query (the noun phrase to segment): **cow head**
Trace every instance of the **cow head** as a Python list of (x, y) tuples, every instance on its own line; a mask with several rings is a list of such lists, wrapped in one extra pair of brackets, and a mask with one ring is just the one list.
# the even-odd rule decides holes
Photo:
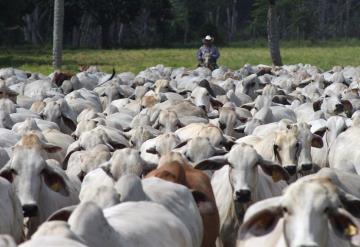
[(341, 99), (337, 96), (331, 96), (325, 95), (325, 97), (324, 98), (314, 102), (313, 105), (314, 111), (322, 110), (325, 114), (325, 117), (328, 118), (335, 115), (346, 114), (349, 118), (353, 112), (353, 107), (350, 101)]
[(63, 124), (68, 127), (73, 132), (76, 128), (76, 116), (75, 112), (71, 109), (64, 99), (61, 99), (56, 101), (51, 101), (46, 104), (45, 108), (41, 111), (40, 115), (43, 119), (56, 123), (59, 127)]
[[(19, 198), (22, 205), (24, 216), (29, 217), (38, 216), (39, 212), (44, 213), (44, 209), (45, 205), (40, 205), (40, 202), (44, 195), (50, 193), (55, 193), (64, 197), (69, 196), (69, 191), (65, 177), (65, 173), (61, 168), (47, 162), (45, 160), (46, 153), (53, 153), (61, 150), (61, 148), (51, 144), (41, 141), (39, 137), (33, 133), (30, 133), (23, 136), (21, 140), (13, 148), (13, 154), (12, 158), (7, 165), (0, 170), (0, 175), (12, 183)], [(40, 215), (43, 217), (47, 217), (49, 215)]]
[(264, 173), (272, 177), (273, 181), (277, 182), (280, 180), (288, 180), (289, 176), (288, 172), (280, 166), (273, 163), (273, 162), (265, 160), (260, 156), (258, 154), (252, 146), (242, 143), (234, 146), (229, 153), (223, 156), (216, 156), (202, 161), (196, 164), (195, 168), (203, 170), (216, 170), (221, 168), (228, 163), (230, 167), (229, 174), (229, 179), (233, 192), (233, 198), (235, 202), (246, 203), (252, 201), (252, 195), (255, 191), (258, 181), (258, 166), (262, 169)]
[(253, 237), (259, 237), (269, 233), (274, 230), (280, 219), (283, 219), (282, 224), (286, 245), (290, 247), (307, 246), (327, 246), (330, 232), (330, 226), (337, 236), (354, 244), (359, 244), (359, 222), (355, 217), (359, 217), (360, 200), (335, 187), (329, 179), (317, 178), (309, 181), (299, 181), (291, 185), (285, 192), (283, 196), (269, 199), (256, 203), (246, 212), (244, 222), (240, 229), (239, 234), (239, 239), (247, 239)]

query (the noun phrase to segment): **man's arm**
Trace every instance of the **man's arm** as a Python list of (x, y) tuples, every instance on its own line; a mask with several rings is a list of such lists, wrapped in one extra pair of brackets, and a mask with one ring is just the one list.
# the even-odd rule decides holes
[(213, 59), (216, 60), (220, 57), (220, 54), (217, 47), (213, 47), (211, 56), (212, 56)]
[(200, 62), (204, 61), (203, 60), (201, 48), (200, 48), (197, 53), (197, 60)]

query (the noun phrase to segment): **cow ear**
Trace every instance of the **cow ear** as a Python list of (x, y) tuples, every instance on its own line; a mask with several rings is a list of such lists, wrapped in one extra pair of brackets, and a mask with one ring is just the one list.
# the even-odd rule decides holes
[(312, 138), (311, 146), (317, 148), (322, 148), (323, 146), (323, 141), (321, 136), (314, 134), (313, 133)]
[(244, 133), (246, 126), (246, 124), (242, 124), (244, 125), (240, 125), (234, 128), (234, 131), (240, 133)]
[(220, 155), (226, 155), (224, 154), (228, 153), (225, 149), (221, 148), (214, 147), (215, 155), (219, 156)]
[(257, 203), (250, 207), (246, 213), (244, 221), (239, 230), (238, 235), (239, 240), (245, 240), (252, 237), (259, 237), (267, 234), (274, 230), (279, 220), (283, 215), (279, 197), (267, 199)]
[(1, 169), (0, 172), (0, 177), (1, 177), (5, 178), (8, 182), (12, 183), (14, 178), (14, 171), (10, 168), (11, 167), (6, 165), (6, 166)]
[(160, 155), (155, 146), (153, 147), (152, 147), (146, 150), (147, 153), (149, 153), (160, 156)]
[(222, 143), (224, 147), (228, 150), (229, 150), (233, 147), (232, 146), (236, 144), (235, 139), (232, 137), (224, 134), (223, 137), (224, 137)]
[(321, 105), (323, 101), (322, 99), (314, 102), (313, 103), (313, 109), (315, 112), (320, 110), (321, 109)]
[(186, 145), (191, 139), (188, 139), (176, 145), (176, 147), (172, 149), (177, 149), (182, 147)]
[(159, 119), (156, 119), (155, 123), (152, 125), (152, 128), (157, 129), (160, 127)]
[(62, 117), (63, 120), (65, 125), (66, 125), (73, 131), (75, 131), (76, 127), (76, 115), (72, 109), (70, 107), (65, 100), (61, 100), (60, 104), (60, 108)]
[(86, 173), (85, 172), (81, 170), (77, 175), (78, 179), (82, 182), (83, 182), (84, 178), (86, 175)]
[(276, 103), (284, 105), (289, 105), (291, 101), (290, 102), (289, 97), (281, 95), (275, 95), (274, 97), (273, 95), (272, 102), (275, 103)]
[(71, 215), (74, 210), (75, 210), (76, 206), (68, 206), (70, 207), (65, 207), (55, 212), (48, 217), (46, 221), (65, 221), (67, 222)]
[(341, 103), (342, 103), (344, 107), (344, 111), (348, 116), (352, 116), (351, 115), (353, 111), (353, 107), (351, 102), (347, 100), (342, 100)]
[(48, 188), (55, 192), (62, 194), (64, 196), (69, 196), (69, 193), (68, 188), (65, 181), (63, 177), (50, 167), (46, 167), (42, 172), (43, 179), (45, 184), (49, 187)]
[(350, 240), (353, 245), (358, 246), (360, 245), (359, 222), (358, 220), (345, 210), (341, 208), (339, 208), (335, 210), (331, 210), (328, 214), (329, 222), (330, 222), (335, 233), (337, 235), (341, 238), (348, 240)]
[(199, 211), (201, 215), (206, 214), (212, 214), (217, 213), (217, 208), (215, 202), (211, 200), (207, 197), (205, 193), (195, 190), (191, 190), (191, 192), (196, 203), (198, 207)]
[(282, 167), (270, 161), (266, 160), (265, 160), (260, 157), (258, 164), (259, 164), (262, 169), (267, 175), (271, 176), (274, 182), (277, 182), (281, 180), (288, 181), (290, 178), (290, 176), (288, 172)]
[(218, 110), (214, 110), (216, 111), (209, 112), (207, 115), (208, 118), (211, 119), (215, 119), (219, 117), (219, 113)]
[(150, 118), (150, 122), (156, 122), (154, 121), (158, 120), (158, 118), (160, 114), (161, 110), (160, 109), (156, 109), (158, 110), (154, 110), (156, 111), (152, 113), (154, 114), (151, 114)]
[(323, 127), (319, 129), (314, 132), (313, 134), (317, 135), (321, 137), (323, 137), (327, 130), (328, 130), (327, 127)]
[(208, 81), (205, 79), (199, 82), (199, 86), (204, 88), (207, 89), (207, 90), (212, 97), (216, 97), (216, 95), (212, 88), (211, 87), (209, 81)]
[(75, 131), (77, 126), (76, 125), (73, 120), (72, 120), (69, 118), (65, 116), (62, 116), (63, 121), (65, 125), (69, 127), (72, 131)]
[(63, 150), (62, 148), (53, 144), (47, 143), (42, 143), (42, 147), (44, 148), (46, 152), (50, 153), (54, 153), (59, 152)]
[(212, 97), (210, 97), (210, 101), (212, 106), (214, 109), (218, 109), (222, 107), (223, 105), (223, 103)]
[(111, 169), (112, 165), (110, 161), (106, 161), (108, 162), (104, 162), (106, 163), (100, 166), (102, 167), (100, 167), (110, 178), (114, 179), (114, 175), (112, 173)]
[(358, 218), (360, 218), (360, 199), (350, 194), (349, 194), (342, 190), (338, 188), (339, 193), (339, 197), (345, 209), (353, 215)]
[(67, 169), (67, 165), (69, 160), (71, 156), (74, 152), (79, 151), (82, 149), (80, 145), (79, 141), (76, 141), (74, 142), (69, 146), (65, 157), (63, 161), (63, 169), (65, 170)]
[(246, 109), (250, 111), (255, 107), (255, 102), (250, 102), (252, 103), (247, 103), (240, 106), (242, 108)]
[(216, 156), (209, 158), (199, 162), (194, 166), (195, 169), (204, 170), (217, 170), (221, 168), (228, 163), (226, 156)]

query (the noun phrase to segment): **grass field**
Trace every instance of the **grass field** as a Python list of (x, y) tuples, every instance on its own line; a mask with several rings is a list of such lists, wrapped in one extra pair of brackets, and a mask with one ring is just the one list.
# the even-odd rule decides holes
[[(182, 49), (144, 49), (124, 50), (120, 49), (114, 50), (76, 50), (66, 49), (64, 52), (64, 65), (63, 69), (67, 71), (77, 71), (80, 65), (99, 65), (102, 70), (110, 72), (113, 66), (117, 72), (131, 71), (136, 73), (148, 67), (160, 64), (175, 67), (196, 67), (196, 61), (195, 57), (196, 49), (184, 48)], [(306, 63), (310, 63), (326, 70), (331, 68), (335, 65), (339, 65), (343, 66), (347, 65), (360, 66), (360, 42), (354, 42), (346, 43), (343, 41), (339, 42), (324, 43), (317, 45), (305, 45), (290, 43), (283, 45), (281, 50), (284, 64)], [(14, 67), (41, 73), (48, 74), (52, 71), (51, 62), (51, 49), (47, 48), (37, 48), (22, 47), (18, 48), (0, 48), (0, 68), (5, 67)], [(221, 56), (218, 64), (234, 69), (238, 69), (247, 63), (252, 64), (270, 64), (269, 52), (264, 44), (256, 45), (252, 45), (248, 43), (246, 45), (238, 44), (231, 48), (228, 47), (220, 48)]]

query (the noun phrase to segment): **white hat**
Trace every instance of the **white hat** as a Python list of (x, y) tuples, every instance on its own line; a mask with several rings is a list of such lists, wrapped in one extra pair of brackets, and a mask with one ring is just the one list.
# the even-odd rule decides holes
[(212, 41), (214, 39), (209, 35), (208, 34), (205, 38), (206, 41)]

